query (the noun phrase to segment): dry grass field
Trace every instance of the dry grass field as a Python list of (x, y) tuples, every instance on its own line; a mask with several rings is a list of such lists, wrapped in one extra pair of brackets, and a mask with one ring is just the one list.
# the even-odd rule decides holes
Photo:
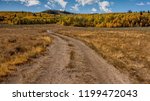
[(133, 83), (150, 83), (150, 51), (149, 53), (150, 47), (150, 28), (147, 27), (143, 28), (99, 28), (83, 27), (77, 27), (54, 25), (56, 24), (52, 25), (42, 25), (12, 26), (0, 26), (0, 77), (2, 77), (6, 76), (11, 72), (15, 71), (15, 67), (18, 65), (26, 63), (26, 62), (32, 58), (37, 57), (37, 55), (42, 53), (51, 42), (52, 40), (46, 32), (46, 30), (50, 30), (54, 32), (76, 38), (83, 41), (98, 53), (111, 64), (115, 66), (120, 72), (129, 75), (130, 78)]
[(150, 28), (106, 28), (100, 29), (102, 28), (83, 28), (73, 27), (55, 26), (51, 26), (51, 30), (52, 30), (58, 33), (73, 37), (79, 39), (83, 41), (87, 44), (102, 56), (110, 63), (113, 65), (123, 73), (124, 73), (128, 74), (130, 78), (133, 83), (150, 83)]
[(45, 33), (45, 32), (42, 27), (26, 26), (16, 26), (2, 25), (4, 26), (0, 26), (0, 78), (6, 77), (8, 75), (12, 72), (15, 72), (16, 68), (16, 66), (23, 64), (27, 62), (32, 58), (38, 57), (37, 56), (45, 51), (47, 46), (52, 42), (52, 40), (49, 35)]

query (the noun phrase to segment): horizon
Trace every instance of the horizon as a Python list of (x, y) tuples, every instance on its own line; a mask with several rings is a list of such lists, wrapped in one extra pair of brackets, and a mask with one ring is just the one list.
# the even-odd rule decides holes
[[(93, 13), (95, 12), (91, 13), (76, 13), (64, 10), (62, 11), (63, 10), (51, 9), (46, 9), (43, 11), (36, 12), (32, 11), (28, 11), (18, 10), (19, 11), (12, 10), (8, 11), (10, 10), (2, 11), (0, 9), (0, 12), (13, 12), (11, 13), (16, 12), (20, 12), (33, 13), (41, 13), (45, 11), (51, 10), (52, 11), (59, 11), (66, 12), (74, 14), (111, 14), (124, 13), (129, 13), (130, 10), (129, 10), (125, 12), (116, 12), (104, 13), (106, 12), (100, 13)], [(131, 9), (131, 13), (137, 13), (144, 12), (142, 13), (146, 12), (144, 13), (150, 12), (150, 10), (144, 11), (145, 10), (141, 11), (132, 11)]]
[(34, 12), (39, 12), (47, 10), (57, 10), (70, 12), (75, 13), (87, 14), (94, 13), (99, 13), (97, 14), (104, 13), (120, 13), (127, 12), (130, 10), (134, 12), (145, 11), (146, 11), (150, 10), (150, 0), (124, 0), (120, 1), (116, 0), (0, 0), (0, 11), (17, 11)]

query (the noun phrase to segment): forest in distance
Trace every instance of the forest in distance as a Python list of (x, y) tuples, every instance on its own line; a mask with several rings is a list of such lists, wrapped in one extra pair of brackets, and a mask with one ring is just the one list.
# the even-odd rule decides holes
[(86, 27), (104, 27), (108, 28), (125, 27), (146, 27), (150, 26), (150, 12), (135, 12), (129, 11), (126, 13), (116, 13), (98, 14), (72, 14), (74, 13), (66, 14), (49, 14), (48, 12), (36, 13), (20, 11), (21, 12), (2, 12), (1, 10), (0, 15), (0, 24), (11, 24), (15, 25), (30, 24), (59, 24), (67, 26)]

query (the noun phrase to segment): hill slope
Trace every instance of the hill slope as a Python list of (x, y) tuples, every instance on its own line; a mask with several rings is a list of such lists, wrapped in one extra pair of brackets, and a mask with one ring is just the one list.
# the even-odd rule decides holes
[(75, 14), (70, 12), (65, 11), (55, 10), (45, 10), (47, 11), (42, 11), (42, 13), (55, 14)]

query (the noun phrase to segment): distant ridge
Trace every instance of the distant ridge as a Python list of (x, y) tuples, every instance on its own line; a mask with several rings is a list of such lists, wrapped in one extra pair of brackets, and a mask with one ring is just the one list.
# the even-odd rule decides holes
[(65, 11), (55, 10), (44, 10), (46, 11), (42, 11), (42, 13), (55, 14), (75, 14), (70, 12)]

